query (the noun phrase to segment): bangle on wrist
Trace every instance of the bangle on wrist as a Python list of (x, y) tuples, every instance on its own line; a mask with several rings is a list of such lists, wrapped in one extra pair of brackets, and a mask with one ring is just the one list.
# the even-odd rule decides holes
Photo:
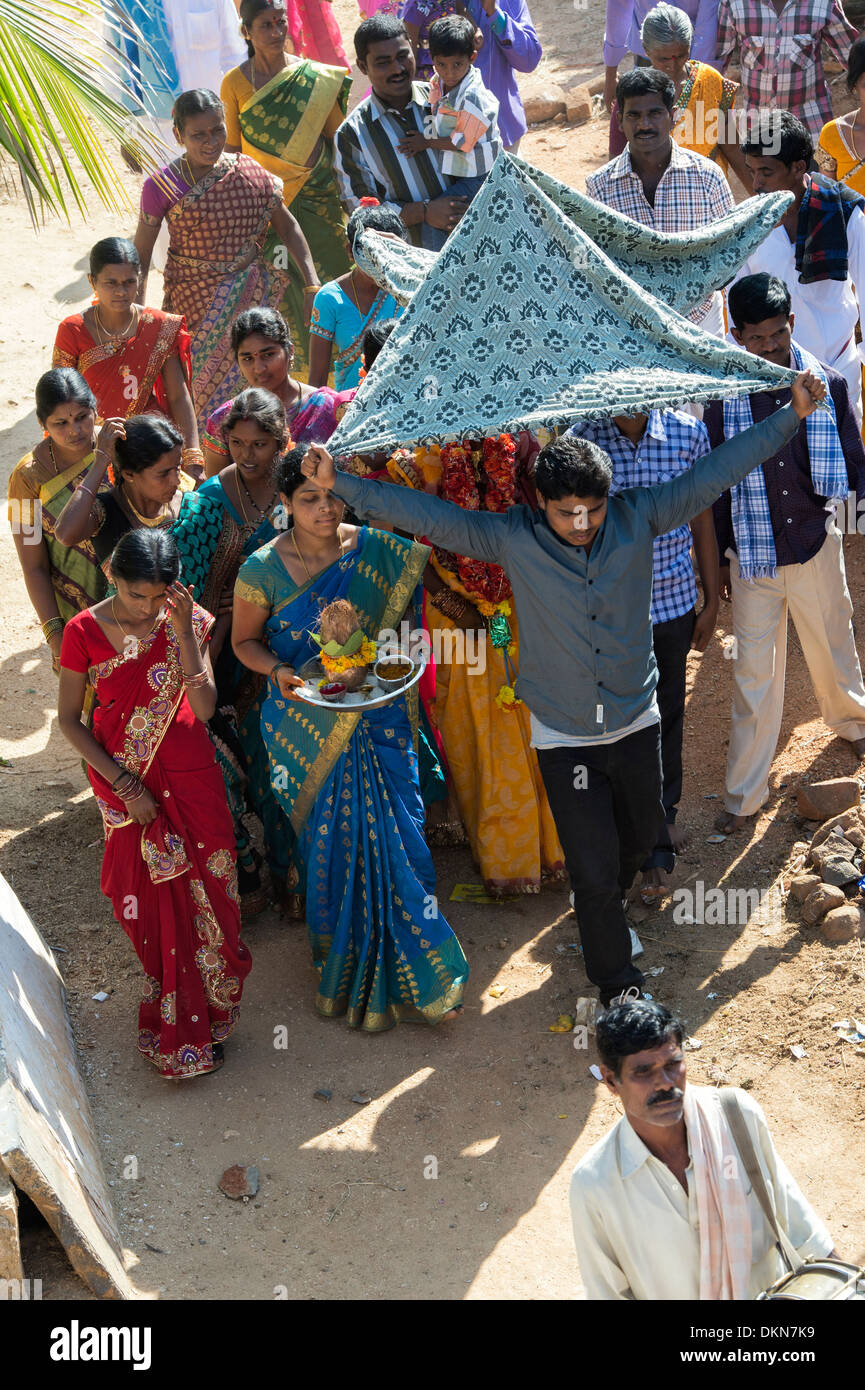
[(427, 199), (422, 201), (422, 215), (421, 222), (426, 224), (427, 218), (427, 212), (430, 200)]
[(202, 669), (201, 671), (188, 675), (184, 673), (183, 679), (184, 685), (187, 689), (194, 689), (199, 688), (207, 684), (210, 678), (206, 669)]
[(40, 625), (46, 642), (56, 633), (62, 632), (64, 627), (64, 620), (59, 616), (55, 616)]
[(95, 498), (97, 494), (92, 490), (94, 489), (87, 487), (83, 482), (78, 484), (75, 490), (77, 492), (83, 492), (92, 497)]
[(275, 663), (268, 674), (268, 680), (274, 680), (278, 671), (283, 668), (294, 671), (289, 662), (280, 661)]
[(317, 293), (321, 286), (318, 282), (317, 284), (311, 284), (303, 286), (303, 293)]

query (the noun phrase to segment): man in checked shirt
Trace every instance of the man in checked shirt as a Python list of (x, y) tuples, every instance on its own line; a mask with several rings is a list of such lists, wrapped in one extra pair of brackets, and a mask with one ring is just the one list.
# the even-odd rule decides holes
[(851, 42), (858, 36), (837, 0), (762, 0), (721, 0), (718, 14), (719, 24), (717, 65), (723, 73), (737, 48), (740, 55), (742, 96), (740, 106), (756, 120), (759, 113), (772, 109), (789, 110), (803, 122), (816, 140), (824, 124), (833, 118), (831, 99), (824, 73), (822, 49), (824, 42), (832, 55), (846, 67)]
[[(659, 232), (688, 232), (727, 215), (734, 207), (734, 198), (725, 176), (714, 162), (677, 144), (672, 137), (675, 85), (667, 75), (652, 68), (638, 67), (619, 78), (616, 91), (620, 127), (628, 142), (625, 151), (586, 179), (586, 195)], [(706, 331), (724, 336), (722, 297), (716, 291), (687, 316)]]

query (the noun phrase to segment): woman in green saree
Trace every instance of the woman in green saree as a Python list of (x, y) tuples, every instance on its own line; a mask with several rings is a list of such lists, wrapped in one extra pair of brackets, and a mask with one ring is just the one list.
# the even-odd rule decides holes
[(420, 794), (414, 738), (417, 725), (416, 689), (382, 708), (364, 711), (348, 706), (324, 710), (296, 697), (297, 669), (319, 652), (312, 639), (322, 608), (341, 598), (353, 604), (365, 637), (374, 640), (384, 629), (396, 629), (417, 592), (430, 550), (384, 531), (342, 524), (343, 505), (301, 472), (302, 449), (288, 453), (279, 467), (279, 487), (293, 529), (261, 548), (241, 568), (235, 589), (232, 639), (236, 655), (251, 670), (268, 676), (260, 728), (269, 759), (271, 786), (297, 837), (296, 851), (314, 960), (320, 979), (315, 1007), (324, 1017), (346, 1016), (349, 1025), (377, 1033), (407, 1019), (437, 1023), (458, 1013), (469, 969), (460, 944), (437, 906), (432, 860), (423, 837), (424, 812)]
[(36, 415), (46, 437), (14, 467), (8, 485), (8, 519), (30, 599), (39, 620), (57, 672), (64, 625), (71, 617), (105, 597), (107, 582), (89, 540), (66, 546), (56, 539), (54, 524), (94, 461), (97, 402), (88, 384), (75, 368), (55, 368), (41, 376), (36, 387)]
[[(309, 245), (321, 283), (333, 280), (349, 269), (343, 218), (333, 171), (333, 136), (345, 117), (352, 78), (347, 70), (293, 57), (285, 52), (286, 22), (285, 7), (270, 0), (244, 0), (240, 7), (243, 34), (248, 44), (249, 60), (226, 74), (221, 87), (228, 134), (227, 150), (245, 153), (284, 181), (283, 200), (301, 227)], [(280, 307), (290, 326), (296, 350), (295, 374), (305, 381), (308, 369), (309, 333), (305, 318), (302, 276), (290, 261), (283, 267), (290, 279)]]

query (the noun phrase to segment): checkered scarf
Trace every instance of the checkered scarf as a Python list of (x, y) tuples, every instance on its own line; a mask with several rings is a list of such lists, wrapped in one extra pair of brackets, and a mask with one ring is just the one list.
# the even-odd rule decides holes
[(684, 1102), (684, 1117), (688, 1136), (699, 1228), (700, 1254), (700, 1280), (699, 1297), (701, 1301), (747, 1300), (752, 1262), (752, 1230), (747, 1198), (745, 1177), (730, 1127), (714, 1090), (686, 1085)]
[[(733, 527), (735, 536), (740, 577), (745, 581), (776, 576), (777, 564), (771, 517), (762, 466), (758, 466), (731, 490)], [(810, 354), (794, 342), (790, 346), (795, 371), (810, 370), (826, 385), (825, 409), (818, 409), (806, 418), (806, 432), (813, 486), (817, 494), (828, 499), (846, 498), (848, 487), (847, 467), (837, 427), (834, 406), (823, 366)], [(724, 438), (728, 439), (753, 425), (753, 418), (749, 396), (725, 399), (723, 406)]]

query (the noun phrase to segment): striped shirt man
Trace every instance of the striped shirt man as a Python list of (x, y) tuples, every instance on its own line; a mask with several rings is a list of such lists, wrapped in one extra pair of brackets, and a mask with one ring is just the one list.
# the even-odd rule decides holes
[[(335, 169), (341, 202), (349, 214), (359, 205), (361, 197), (374, 197), (399, 214), (405, 204), (434, 200), (450, 189), (441, 168), (440, 157), (428, 149), (412, 157), (398, 153), (397, 145), (410, 133), (428, 134), (433, 127), (428, 84), (412, 82), (412, 100), (401, 111), (390, 107), (373, 92), (353, 110), (337, 131), (335, 139)], [(406, 229), (413, 244), (435, 251), (440, 250), (448, 236), (447, 232), (423, 222)]]

